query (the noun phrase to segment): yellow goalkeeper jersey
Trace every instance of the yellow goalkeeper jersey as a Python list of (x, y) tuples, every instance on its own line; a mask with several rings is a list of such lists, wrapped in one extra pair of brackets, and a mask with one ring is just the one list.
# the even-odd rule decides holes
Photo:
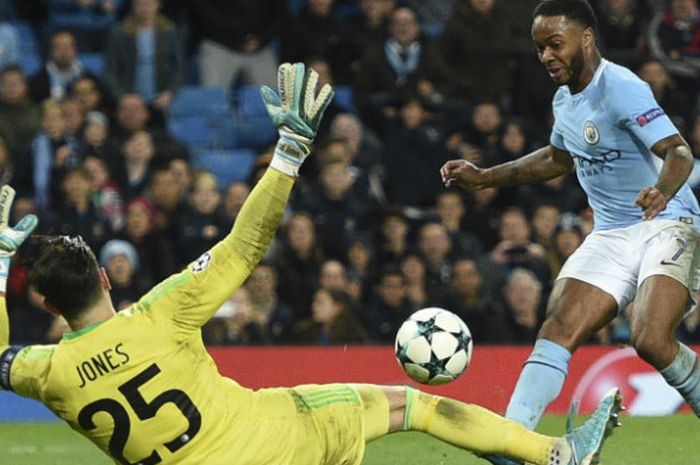
[[(284, 209), (294, 180), (273, 170), (268, 170), (246, 202), (232, 231), (226, 238), (180, 273), (165, 280), (130, 307), (103, 322), (68, 334), (55, 346), (8, 347), (7, 315), (4, 298), (0, 298), (0, 386), (24, 396), (40, 400), (75, 430), (86, 436), (120, 464), (199, 464), (274, 463), (265, 457), (284, 457), (290, 440), (288, 425), (280, 425), (279, 431), (267, 431), (265, 435), (274, 434), (279, 437), (262, 445), (258, 441), (261, 431), (254, 426), (261, 409), (255, 408), (258, 394), (221, 375), (201, 341), (200, 328), (244, 281), (267, 249)], [(293, 412), (293, 398), (281, 393), (274, 410)]]

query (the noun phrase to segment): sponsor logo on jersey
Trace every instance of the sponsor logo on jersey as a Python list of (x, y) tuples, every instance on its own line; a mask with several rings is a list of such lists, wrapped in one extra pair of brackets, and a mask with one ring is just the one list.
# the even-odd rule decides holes
[(665, 114), (661, 108), (654, 108), (637, 117), (636, 120), (641, 127), (645, 126), (647, 124), (658, 117)]
[(600, 139), (600, 134), (598, 129), (592, 121), (587, 121), (584, 123), (583, 132), (585, 142), (590, 145), (594, 145), (598, 143)]
[(192, 265), (192, 271), (195, 273), (199, 273), (205, 270), (209, 265), (211, 261), (211, 252), (206, 252), (198, 258)]

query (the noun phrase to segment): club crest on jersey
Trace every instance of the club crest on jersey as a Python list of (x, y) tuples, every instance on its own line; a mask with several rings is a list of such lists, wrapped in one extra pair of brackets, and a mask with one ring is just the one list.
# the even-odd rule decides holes
[(665, 114), (661, 108), (654, 108), (637, 117), (636, 120), (638, 124), (642, 127), (658, 117)]
[(594, 145), (598, 143), (600, 139), (600, 134), (598, 129), (591, 120), (584, 123), (583, 132), (585, 142), (590, 145)]
[(193, 273), (199, 273), (205, 270), (209, 265), (211, 261), (211, 252), (207, 252), (202, 255), (193, 263), (192, 268)]

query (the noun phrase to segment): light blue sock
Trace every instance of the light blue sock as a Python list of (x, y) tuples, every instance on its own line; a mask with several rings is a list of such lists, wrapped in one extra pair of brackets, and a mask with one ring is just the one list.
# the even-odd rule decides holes
[(506, 412), (506, 418), (513, 420), (532, 430), (537, 426), (544, 411), (551, 402), (555, 400), (561, 391), (564, 382), (568, 373), (568, 366), (571, 354), (566, 348), (549, 340), (537, 339), (533, 351), (524, 366), (512, 396)]
[(670, 365), (660, 371), (665, 380), (680, 393), (698, 417), (700, 417), (700, 362), (698, 356), (694, 351), (684, 344), (680, 343), (680, 349), (677, 355)]

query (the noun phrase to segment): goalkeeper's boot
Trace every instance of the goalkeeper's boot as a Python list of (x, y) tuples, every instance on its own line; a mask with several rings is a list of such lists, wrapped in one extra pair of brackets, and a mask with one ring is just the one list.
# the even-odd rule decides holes
[(493, 465), (523, 465), (523, 462), (500, 455), (489, 455), (491, 454), (482, 456), (482, 458), (488, 461)]
[(595, 465), (599, 463), (601, 450), (604, 442), (611, 433), (614, 428), (621, 425), (618, 420), (619, 413), (621, 409), (622, 397), (618, 388), (613, 388), (601, 401), (596, 410), (587, 421), (580, 426), (564, 436), (571, 448), (571, 457), (567, 465)]

